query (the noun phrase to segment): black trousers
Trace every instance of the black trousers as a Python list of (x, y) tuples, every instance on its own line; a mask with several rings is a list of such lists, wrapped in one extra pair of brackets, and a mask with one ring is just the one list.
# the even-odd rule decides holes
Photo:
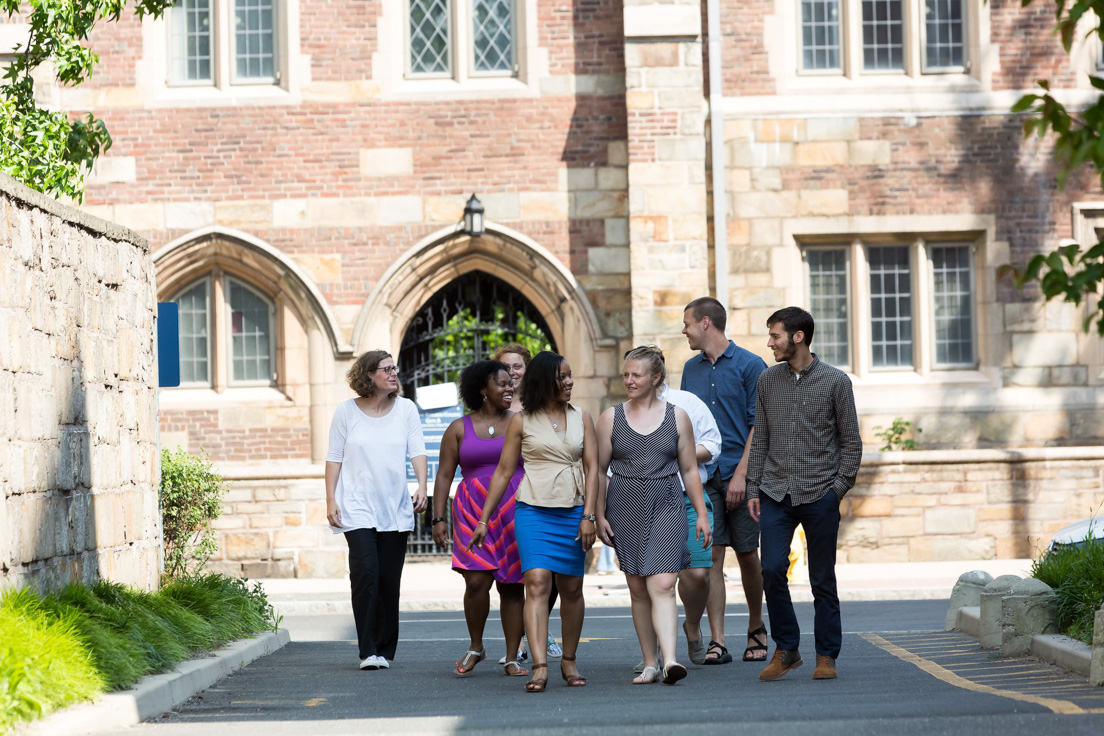
[(399, 636), (399, 604), (400, 582), (406, 554), (408, 532), (379, 532), (374, 529), (355, 529), (344, 534), (349, 548), (349, 562), (351, 589), (351, 600), (359, 647), (359, 657), (382, 656), (389, 660), (394, 660)]

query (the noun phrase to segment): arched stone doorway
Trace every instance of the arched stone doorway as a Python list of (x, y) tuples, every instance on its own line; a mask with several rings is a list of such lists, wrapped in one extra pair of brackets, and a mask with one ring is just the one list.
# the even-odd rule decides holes
[(533, 354), (541, 350), (555, 350), (555, 343), (542, 315), (519, 290), (498, 278), (477, 270), (469, 272), (455, 279), (435, 294), (418, 312), (408, 326), (403, 338), (398, 361), (404, 390), (411, 392), (417, 387), (456, 380), (463, 367), (473, 362), (490, 358), (498, 346), (506, 343), (519, 342), (529, 347)]

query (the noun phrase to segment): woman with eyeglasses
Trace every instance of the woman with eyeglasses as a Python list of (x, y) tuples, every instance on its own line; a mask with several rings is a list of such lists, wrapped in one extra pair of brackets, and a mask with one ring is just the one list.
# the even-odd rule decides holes
[[(414, 529), (414, 515), (427, 507), (427, 456), (419, 415), (413, 402), (399, 396), (398, 370), (391, 355), (381, 349), (362, 354), (346, 374), (349, 386), (358, 395), (339, 404), (330, 426), (330, 440), (325, 469), (328, 520), (335, 533), (344, 533), (348, 545), (352, 605), (359, 647), (360, 670), (388, 669), (395, 656), (399, 635), (399, 591), (409, 532)], [(418, 483), (412, 500), (407, 487), (406, 467), (409, 458)]]

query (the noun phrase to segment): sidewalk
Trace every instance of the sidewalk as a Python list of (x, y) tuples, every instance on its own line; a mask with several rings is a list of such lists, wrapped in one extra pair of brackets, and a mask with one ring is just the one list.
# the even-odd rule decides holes
[[(846, 601), (948, 599), (952, 588), (961, 574), (973, 570), (982, 570), (995, 577), (1003, 574), (1028, 575), (1031, 561), (1024, 559), (906, 563), (837, 564), (837, 578), (840, 599)], [(450, 560), (407, 562), (402, 578), (401, 609), (405, 611), (462, 610), (463, 583), (461, 576), (450, 568)], [(350, 612), (348, 579), (266, 579), (261, 582), (280, 615), (334, 612)], [(584, 596), (588, 607), (629, 606), (629, 597), (624, 577), (620, 572), (607, 575), (588, 574), (584, 579)], [(744, 602), (738, 567), (725, 567), (729, 603)], [(812, 596), (808, 582), (791, 582), (791, 594), (794, 601), (812, 601)], [(497, 608), (497, 594), (492, 590), (492, 606)]]

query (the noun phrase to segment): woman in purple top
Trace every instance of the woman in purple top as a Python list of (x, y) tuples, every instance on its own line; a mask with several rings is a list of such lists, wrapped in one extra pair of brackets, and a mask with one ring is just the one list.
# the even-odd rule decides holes
[(448, 547), (448, 530), (444, 512), (458, 463), (463, 476), (452, 503), (453, 545), (453, 568), (465, 577), (464, 611), (471, 642), (468, 650), (456, 664), (454, 674), (465, 677), (487, 656), (482, 639), (490, 605), (489, 591), (496, 582), (501, 602), (501, 620), (506, 642), (507, 661), (503, 665), (506, 676), (522, 676), (530, 674), (515, 659), (523, 634), (524, 585), (514, 528), (515, 493), (524, 473), (520, 463), (488, 527), (488, 533), (482, 547), (469, 549), (473, 531), (480, 519), (490, 483), (504, 446), (506, 430), (513, 415), (510, 409), (514, 391), (507, 366), (497, 361), (480, 361), (462, 370), (459, 383), (461, 399), (471, 413), (451, 423), (443, 435), (433, 497), (433, 537), (439, 547)]

